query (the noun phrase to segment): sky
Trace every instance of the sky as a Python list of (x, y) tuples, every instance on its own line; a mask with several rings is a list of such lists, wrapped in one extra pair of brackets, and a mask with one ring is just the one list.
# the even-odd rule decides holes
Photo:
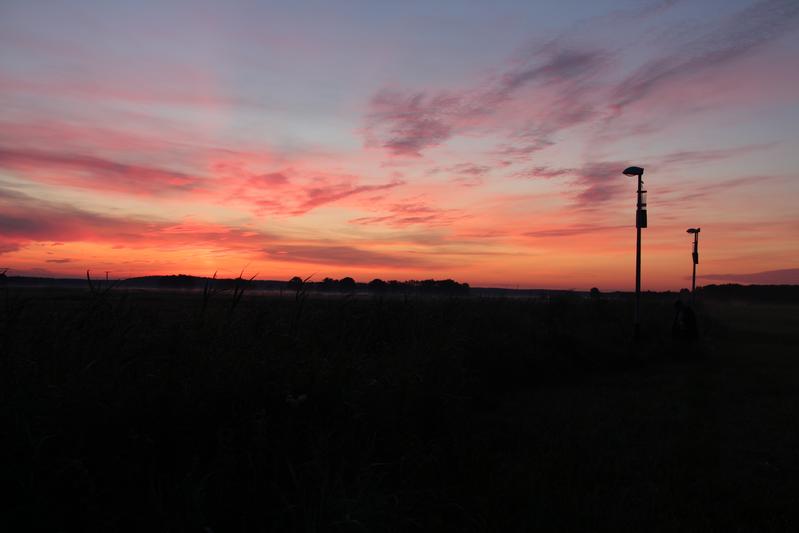
[(14, 275), (73, 277), (108, 271), (113, 278), (161, 274), (287, 279), (293, 276), (399, 279), (451, 278), (477, 286), (620, 290), (634, 287), (636, 180), (621, 174), (629, 164), (645, 167), (649, 227), (643, 230), (642, 288), (673, 291), (690, 285), (692, 239), (685, 229), (701, 226), (698, 283), (799, 283), (799, 3), (795, 0), (592, 1), (293, 1), (3, 1), (0, 5), (0, 265)]

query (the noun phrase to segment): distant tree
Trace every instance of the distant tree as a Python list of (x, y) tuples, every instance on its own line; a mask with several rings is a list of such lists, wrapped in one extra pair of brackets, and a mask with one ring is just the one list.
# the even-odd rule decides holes
[(437, 282), (433, 279), (421, 280), (423, 281), (418, 282), (418, 285), (423, 292), (434, 292), (437, 287)]
[(462, 285), (459, 283), (451, 279), (447, 279), (436, 282), (436, 286), (439, 292), (450, 293), (457, 293), (462, 291)]
[(387, 283), (381, 279), (377, 278), (368, 283), (368, 287), (371, 291), (376, 292), (384, 292), (388, 287), (388, 283)]
[(465, 283), (461, 284), (451, 279), (440, 280), (430, 279), (424, 280), (409, 280), (401, 285), (407, 289), (413, 290), (425, 294), (464, 294), (469, 292), (469, 285)]
[(356, 288), (356, 283), (354, 279), (350, 277), (343, 277), (339, 282), (339, 288), (344, 291), (354, 291)]
[(590, 297), (593, 299), (598, 299), (601, 295), (601, 294), (600, 290), (596, 287), (592, 287), (590, 290)]
[(288, 281), (287, 285), (290, 290), (294, 290), (295, 291), (300, 290), (303, 284), (303, 279), (298, 276), (294, 276)]
[(171, 288), (194, 288), (196, 277), (180, 274), (176, 275), (163, 276), (158, 279), (158, 285), (162, 287)]

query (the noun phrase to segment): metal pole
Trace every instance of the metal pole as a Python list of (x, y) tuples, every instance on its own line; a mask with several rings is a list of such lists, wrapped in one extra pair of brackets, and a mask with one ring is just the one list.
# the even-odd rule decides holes
[(692, 305), (695, 305), (695, 287), (696, 271), (696, 267), (698, 260), (698, 236), (699, 232), (698, 231), (694, 233), (694, 244), (692, 258), (693, 267), (692, 280), (692, 286), (691, 293)]
[(642, 174), (638, 174), (637, 202), (636, 221), (636, 272), (635, 291), (636, 289), (635, 302), (634, 331), (634, 340), (638, 341), (640, 337), (640, 287), (641, 265), (641, 217), (640, 212), (642, 207), (641, 203), (642, 185)]

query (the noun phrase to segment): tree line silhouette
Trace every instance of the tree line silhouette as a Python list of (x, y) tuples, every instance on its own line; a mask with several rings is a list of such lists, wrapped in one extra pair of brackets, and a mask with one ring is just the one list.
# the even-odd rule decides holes
[(358, 283), (351, 277), (336, 279), (328, 277), (319, 282), (310, 282), (295, 275), (288, 283), (288, 288), (294, 290), (305, 289), (326, 292), (345, 292), (366, 291), (374, 293), (411, 293), (434, 294), (458, 294), (463, 295), (469, 293), (470, 287), (468, 283), (460, 283), (451, 279), (437, 280), (433, 279), (419, 280), (408, 280), (404, 281), (392, 280), (387, 281), (377, 278), (367, 283)]
[(768, 285), (713, 284), (697, 288), (697, 293), (703, 297), (716, 300), (727, 301), (738, 300), (750, 302), (777, 303), (796, 303), (799, 299), (799, 285)]

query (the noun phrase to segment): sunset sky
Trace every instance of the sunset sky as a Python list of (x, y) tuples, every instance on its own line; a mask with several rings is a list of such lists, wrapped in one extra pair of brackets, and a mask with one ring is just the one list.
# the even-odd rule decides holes
[(699, 282), (799, 282), (799, 2), (586, 0), (530, 1), (260, 1), (3, 1), (0, 5), (0, 263), (10, 274), (69, 277), (110, 270), (113, 277), (176, 273), (285, 279), (296, 276), (402, 279), (451, 278), (479, 286), (628, 289), (634, 285), (635, 180), (620, 174), (627, 165), (643, 165), (649, 197), (649, 228), (644, 231), (643, 288), (676, 289), (691, 285), (690, 227), (701, 226)]

